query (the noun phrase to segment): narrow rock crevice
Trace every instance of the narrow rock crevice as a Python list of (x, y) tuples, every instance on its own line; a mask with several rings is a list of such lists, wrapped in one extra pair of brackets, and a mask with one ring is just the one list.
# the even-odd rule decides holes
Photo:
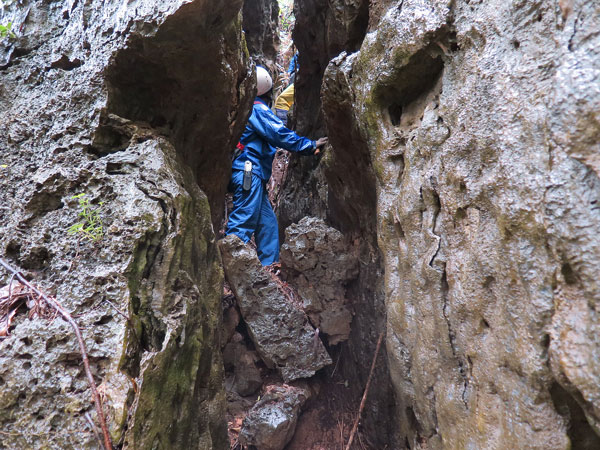
[[(0, 26), (11, 22), (15, 34), (0, 41), (0, 254), (65, 306), (80, 324), (116, 448), (220, 449), (236, 443), (264, 450), (342, 448), (359, 410), (379, 334), (386, 332), (353, 446), (360, 449), (529, 448), (548, 450), (600, 448), (600, 424), (598, 358), (600, 244), (599, 118), (600, 28), (598, 2), (567, 0), (514, 1), (296, 0), (294, 39), (300, 56), (291, 126), (310, 139), (329, 135), (329, 145), (316, 157), (290, 158), (277, 196), (283, 267), (262, 268), (251, 246), (225, 240), (222, 263), (215, 233), (222, 224), (224, 195), (230, 173), (230, 154), (246, 123), (254, 94), (253, 61), (277, 71), (277, 0), (181, 0), (121, 2), (20, 0), (1, 3)], [(92, 425), (96, 420), (75, 339), (61, 320), (45, 320), (0, 307), (0, 448), (97, 448)], [(97, 242), (69, 229), (82, 220), (81, 197), (98, 210), (103, 232)], [(0, 292), (6, 301), (12, 276), (0, 270)], [(223, 292), (223, 268), (234, 275)]]
[[(199, 2), (193, 2), (182, 7), (161, 26), (155, 36), (148, 38), (132, 35), (126, 48), (117, 53), (107, 71), (109, 100), (106, 112), (101, 119), (101, 123), (107, 121), (111, 114), (150, 127), (149, 133), (166, 135), (175, 147), (184, 164), (192, 168), (199, 186), (209, 199), (214, 226), (217, 230), (223, 216), (221, 205), (227, 184), (230, 168), (229, 148), (233, 148), (245, 125), (250, 107), (253, 78), (243, 65), (248, 63), (240, 52), (235, 66), (222, 65), (222, 60), (227, 58), (222, 41), (210, 39), (210, 32), (205, 30), (198, 34), (198, 28), (206, 25), (202, 17), (204, 6)], [(232, 47), (241, 41), (239, 18), (232, 14), (235, 8), (222, 8), (214, 12), (217, 22), (209, 25), (214, 28), (224, 27), (224, 43)], [(98, 130), (92, 149), (108, 140), (111, 149), (126, 145), (126, 135), (114, 126)], [(223, 108), (219, 101), (226, 95), (234, 96), (234, 103)]]
[[(282, 236), (284, 229), (308, 216), (321, 218), (328, 225), (340, 230), (348, 241), (353, 243), (360, 262), (357, 276), (346, 284), (346, 295), (354, 313), (348, 340), (330, 348), (335, 365), (335, 377), (346, 381), (348, 388), (345, 400), (336, 402), (331, 396), (337, 410), (357, 409), (365, 386), (379, 331), (383, 329), (385, 321), (382, 284), (383, 271), (376, 235), (377, 221), (375, 175), (366, 141), (352, 114), (353, 96), (345, 87), (354, 74), (343, 71), (332, 82), (323, 84), (323, 104), (321, 105), (321, 81), (330, 78), (325, 70), (331, 59), (342, 53), (335, 61), (340, 67), (351, 65), (352, 55), (362, 44), (370, 18), (369, 2), (361, 1), (350, 5), (319, 1), (296, 1), (295, 5), (296, 21), (294, 40), (298, 48), (300, 68), (296, 85), (295, 126), (300, 133), (313, 137), (328, 134), (333, 149), (344, 149), (340, 152), (327, 149), (322, 159), (302, 159), (291, 157), (285, 181), (280, 193), (277, 212)], [(362, 420), (361, 433), (363, 441), (374, 448), (381, 448), (389, 444), (394, 418), (385, 349), (382, 348)]]
[(556, 411), (564, 418), (567, 429), (567, 434), (570, 440), (571, 448), (581, 450), (592, 450), (600, 447), (600, 438), (594, 431), (588, 421), (585, 414), (577, 400), (557, 383), (555, 381), (550, 388), (550, 394)]

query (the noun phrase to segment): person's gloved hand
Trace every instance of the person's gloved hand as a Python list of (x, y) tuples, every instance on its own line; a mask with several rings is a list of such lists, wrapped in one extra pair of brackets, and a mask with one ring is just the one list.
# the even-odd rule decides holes
[(328, 137), (321, 137), (323, 138), (319, 138), (316, 142), (316, 148), (314, 154), (314, 155), (318, 155), (320, 153), (320, 149), (325, 146), (328, 142)]

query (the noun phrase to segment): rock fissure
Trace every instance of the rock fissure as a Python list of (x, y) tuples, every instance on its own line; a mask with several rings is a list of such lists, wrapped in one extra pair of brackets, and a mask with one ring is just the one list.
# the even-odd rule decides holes
[[(23, 1), (2, 3), (0, 25), (12, 21), (16, 36), (0, 41), (0, 226), (0, 253), (32, 279), (56, 293), (84, 325), (84, 335), (117, 448), (226, 448), (225, 403), (243, 445), (265, 450), (339, 448), (360, 402), (377, 337), (384, 328), (387, 334), (359, 427), (360, 448), (485, 448), (594, 449), (599, 447), (598, 337), (599, 197), (600, 11), (595, 1), (541, 1), (296, 0), (294, 38), (299, 54), (293, 124), (308, 137), (330, 136), (330, 146), (317, 158), (291, 158), (275, 194), (282, 239), (282, 267), (264, 271), (253, 259), (253, 248), (226, 241), (222, 266), (216, 241), (233, 148), (245, 124), (254, 92), (251, 59), (277, 71), (277, 1), (140, 0), (135, 3)], [(30, 320), (18, 310), (0, 345), (0, 448), (95, 448), (92, 411), (73, 340), (59, 323)], [(102, 201), (103, 239), (96, 245), (66, 233), (79, 217), (73, 196), (82, 193), (95, 205)], [(223, 267), (235, 294), (222, 295)], [(2, 271), (0, 288), (10, 281)]]

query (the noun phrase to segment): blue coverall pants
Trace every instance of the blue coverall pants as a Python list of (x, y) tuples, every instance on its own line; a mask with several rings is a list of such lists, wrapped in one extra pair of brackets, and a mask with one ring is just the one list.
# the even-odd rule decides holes
[(248, 192), (242, 189), (243, 177), (243, 171), (233, 169), (229, 189), (233, 191), (233, 210), (229, 216), (226, 234), (235, 234), (245, 242), (249, 241), (254, 233), (258, 257), (263, 265), (269, 265), (275, 262), (279, 262), (279, 241), (277, 220), (267, 195), (266, 184), (262, 179), (253, 174), (251, 188)]

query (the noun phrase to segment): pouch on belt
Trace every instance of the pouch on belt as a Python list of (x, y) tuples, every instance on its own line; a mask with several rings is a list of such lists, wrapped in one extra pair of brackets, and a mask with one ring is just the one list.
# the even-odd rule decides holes
[(244, 169), (243, 182), (242, 186), (244, 191), (249, 191), (251, 187), (252, 183), (252, 162), (247, 160), (248, 161), (245, 161)]

